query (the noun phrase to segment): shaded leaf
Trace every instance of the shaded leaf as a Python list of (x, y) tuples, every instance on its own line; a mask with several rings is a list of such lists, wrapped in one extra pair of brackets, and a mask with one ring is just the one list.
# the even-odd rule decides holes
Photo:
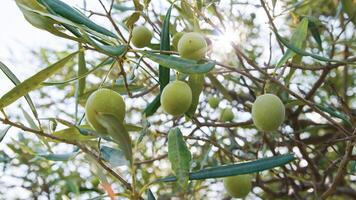
[(186, 113), (185, 114), (189, 117), (193, 117), (198, 106), (199, 102), (199, 98), (202, 91), (204, 87), (204, 75), (200, 74), (191, 74), (189, 77), (188, 84), (190, 87), (192, 91), (192, 102), (190, 107)]
[(106, 128), (107, 132), (119, 146), (119, 147), (123, 152), (127, 160), (131, 161), (132, 163), (132, 154), (131, 139), (127, 131), (122, 123), (113, 115), (109, 113), (97, 113), (99, 114), (95, 117), (101, 125)]
[(0, 102), (0, 109), (5, 107), (9, 105), (21, 97), (25, 95), (29, 92), (36, 89), (42, 82), (51, 76), (55, 73), (60, 69), (65, 66), (66, 63), (75, 56), (78, 52), (77, 52), (70, 54), (59, 61), (53, 64), (42, 70), (33, 76), (27, 79), (23, 82), (19, 84), (14, 88), (1, 97)]
[(160, 95), (161, 94), (157, 95), (151, 103), (145, 108), (144, 113), (146, 117), (153, 115), (160, 106)]
[(319, 19), (309, 17), (308, 20), (309, 18), (308, 28), (312, 35), (315, 41), (317, 42), (319, 50), (322, 51), (322, 49), (323, 51), (322, 44), (319, 28), (317, 21)]
[(332, 107), (328, 105), (324, 104), (325, 105), (317, 104), (315, 105), (321, 110), (328, 113), (329, 114), (333, 117), (339, 118), (340, 119), (349, 126), (352, 127), (352, 125), (347, 116), (347, 115), (341, 112), (340, 112)]
[(5, 129), (1, 130), (0, 131), (0, 143), (2, 141), (11, 127), (12, 126), (7, 126)]
[[(303, 18), (301, 22), (298, 25), (293, 34), (291, 38), (291, 40), (296, 47), (301, 48), (303, 43), (306, 39), (308, 28), (308, 20), (307, 18)], [(293, 57), (296, 53), (290, 49), (288, 49), (283, 56), (279, 61), (276, 66), (276, 68), (280, 67), (281, 66), (289, 59)]]
[(126, 165), (130, 164), (129, 163), (126, 159), (124, 154), (121, 150), (112, 148), (107, 146), (101, 146), (100, 149), (101, 155), (103, 159), (110, 163), (112, 167), (116, 167)]
[(156, 199), (153, 194), (151, 190), (149, 188), (147, 191), (147, 200), (156, 200)]
[(168, 157), (171, 164), (171, 167), (177, 178), (179, 186), (185, 191), (187, 189), (189, 177), (190, 162), (192, 158), (191, 155), (190, 151), (189, 151), (183, 138), (183, 136), (181, 132), (178, 128), (173, 128), (168, 134)]

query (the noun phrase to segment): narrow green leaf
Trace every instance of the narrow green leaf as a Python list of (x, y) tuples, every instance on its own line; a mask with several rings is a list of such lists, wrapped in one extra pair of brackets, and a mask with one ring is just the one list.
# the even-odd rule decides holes
[(37, 156), (44, 158), (48, 160), (55, 161), (67, 161), (72, 158), (76, 156), (79, 152), (79, 149), (75, 149), (74, 151), (70, 153), (60, 154), (37, 154)]
[(149, 188), (147, 191), (147, 200), (156, 200), (156, 199), (153, 194), (151, 190)]
[[(308, 18), (303, 18), (301, 22), (298, 25), (293, 34), (291, 38), (291, 40), (296, 47), (301, 48), (303, 43), (306, 39), (308, 28)], [(279, 61), (276, 66), (276, 68), (280, 67), (281, 66), (289, 59), (293, 57), (296, 53), (293, 51), (289, 49), (288, 49), (283, 56)]]
[(75, 181), (71, 179), (67, 179), (65, 180), (66, 184), (65, 184), (69, 192), (71, 192), (77, 195), (81, 194), (80, 193), (80, 191), (79, 187)]
[[(172, 7), (171, 5), (167, 12), (164, 20), (160, 38), (161, 39), (160, 44), (160, 50), (170, 51), (170, 33), (169, 26)], [(170, 69), (166, 66), (165, 66), (160, 63), (159, 64), (159, 74), (160, 92), (162, 92), (165, 86), (169, 83), (170, 79)], [(150, 116), (156, 112), (156, 111), (160, 106), (160, 94), (158, 94), (156, 98), (150, 103), (144, 111), (144, 112), (147, 117)]]
[(28, 113), (21, 107), (19, 108), (21, 109), (24, 116), (29, 125), (32, 129), (39, 130), (38, 126), (36, 124)]
[(122, 12), (126, 11), (135, 10), (135, 8), (134, 7), (130, 7), (119, 4), (114, 4), (113, 7), (115, 10), (122, 11)]
[(355, 1), (351, 0), (341, 0), (343, 10), (348, 16), (354, 25), (356, 26), (356, 5)]
[(151, 103), (145, 108), (144, 113), (146, 117), (153, 115), (160, 106), (160, 95), (161, 94), (157, 95)]
[(308, 17), (309, 21), (308, 26), (308, 28), (312, 35), (315, 41), (317, 42), (319, 50), (321, 51), (323, 50), (322, 45), (322, 43), (319, 29), (317, 21), (319, 20), (315, 18)]
[(89, 35), (82, 30), (81, 29), (82, 36), (86, 41), (94, 47), (98, 49), (99, 50), (103, 51), (103, 52), (113, 56), (120, 56), (125, 52), (126, 48), (126, 46), (124, 45), (118, 45), (114, 46), (101, 44), (98, 43), (92, 39), (91, 38)]
[[(253, 161), (245, 162), (236, 164), (221, 166), (210, 168), (205, 169), (195, 172), (190, 173), (189, 180), (199, 180), (213, 178), (218, 178), (230, 176), (234, 176), (238, 175), (254, 173), (274, 168), (280, 166), (282, 166), (296, 159), (295, 154), (285, 154), (283, 155), (273, 156), (271, 157), (263, 158)], [(170, 182), (177, 181), (176, 177), (171, 176), (165, 178), (159, 179), (155, 182)]]
[(356, 160), (352, 160), (350, 163), (350, 173), (352, 174), (356, 174)]
[(139, 11), (143, 11), (143, 6), (140, 2), (139, 0), (133, 0), (134, 5), (136, 10)]
[(140, 52), (153, 61), (160, 64), (161, 65), (175, 70), (182, 73), (189, 74), (201, 74), (206, 73), (213, 69), (215, 65), (214, 63), (209, 62), (201, 64), (200, 64), (195, 61), (182, 58), (163, 54), (157, 54), (145, 51)]
[[(163, 25), (160, 38), (161, 38), (160, 49), (160, 50), (165, 51), (170, 51), (170, 29), (169, 29), (172, 6), (171, 5), (166, 14), (166, 16)], [(165, 86), (169, 83), (170, 79), (170, 69), (165, 66), (160, 65), (159, 68), (159, 73), (160, 91), (162, 92)]]
[(0, 143), (2, 141), (7, 133), (11, 127), (12, 126), (7, 126), (5, 129), (1, 130), (0, 131)]
[(99, 123), (106, 128), (107, 132), (119, 146), (120, 148), (123, 152), (125, 156), (128, 161), (132, 162), (132, 152), (131, 139), (129, 135), (122, 122), (119, 120), (113, 115), (109, 113), (99, 113), (96, 117), (99, 122)]
[(277, 2), (277, 0), (272, 0), (272, 5), (274, 10), (275, 8), (275, 6)]
[(340, 119), (349, 126), (352, 127), (352, 125), (347, 116), (347, 115), (337, 110), (331, 106), (325, 104), (321, 105), (323, 104), (316, 104), (317, 107), (321, 110), (328, 113), (329, 114), (333, 117), (339, 118)]
[(139, 12), (133, 12), (130, 16), (125, 19), (124, 22), (126, 26), (127, 27), (129, 28), (133, 26), (139, 19), (141, 15), (141, 13)]
[[(62, 139), (73, 141), (85, 141), (90, 140), (96, 138), (95, 136), (90, 136), (81, 134), (77, 127), (70, 127), (65, 129), (64, 129), (54, 132), (52, 135)], [(92, 129), (89, 125), (82, 125), (78, 127), (80, 128), (93, 130)]]
[[(12, 72), (7, 66), (0, 61), (0, 68), (7, 77), (12, 81), (15, 86), (19, 85), (21, 82), (19, 80)], [(37, 117), (38, 119), (38, 114), (33, 102), (29, 95), (30, 94), (27, 94), (24, 96), (31, 109), (32, 112), (36, 119)]]
[(18, 7), (19, 7), (25, 18), (29, 23), (35, 27), (40, 29), (45, 30), (57, 36), (73, 40), (78, 40), (76, 38), (68, 35), (56, 29), (55, 25), (56, 21), (46, 16), (44, 16), (34, 11), (38, 11), (47, 13), (47, 10), (40, 4), (35, 0), (15, 0)]
[(11, 157), (9, 157), (3, 150), (2, 153), (0, 155), (0, 163), (6, 163), (10, 161), (11, 161)]
[(191, 74), (189, 77), (188, 83), (192, 91), (192, 102), (190, 107), (186, 113), (185, 113), (189, 118), (193, 117), (198, 106), (199, 102), (199, 98), (202, 91), (204, 87), (204, 75), (200, 74)]
[[(41, 83), (41, 85), (46, 86), (60, 85), (69, 83), (73, 81), (79, 80), (84, 78), (98, 69), (106, 65), (111, 64), (115, 61), (111, 58), (108, 58), (106, 59), (98, 65), (90, 70), (87, 71), (79, 76), (72, 78), (68, 80), (55, 82), (45, 82)], [(79, 96), (81, 96), (80, 94)]]
[(129, 164), (125, 157), (124, 153), (121, 150), (112, 148), (107, 146), (101, 146), (100, 149), (101, 154), (102, 158), (108, 162), (113, 167), (115, 167), (127, 165)]
[[(84, 51), (80, 51), (78, 55), (78, 69), (77, 76), (80, 77), (81, 77), (88, 72), (88, 70), (86, 66), (85, 53)], [(85, 77), (87, 76), (84, 76), (84, 77), (78, 80), (78, 85), (77, 92), (78, 96), (79, 96), (84, 93), (86, 84), (86, 80)], [(79, 50), (83, 47), (81, 46), (83, 45), (79, 44)]]
[(309, 56), (317, 60), (323, 61), (326, 62), (332, 62), (343, 63), (352, 65), (356, 65), (355, 64), (354, 62), (350, 62), (346, 60), (339, 60), (331, 59), (318, 55), (307, 52), (297, 47), (293, 44), (288, 42), (288, 41), (278, 34), (278, 32), (275, 32), (276, 35), (278, 40), (284, 45), (296, 53), (302, 56)]
[(208, 72), (207, 76), (211, 82), (211, 84), (219, 90), (226, 100), (227, 99), (228, 101), (232, 101), (233, 99), (231, 95), (230, 96), (228, 89), (227, 91), (226, 87), (221, 84), (221, 83), (213, 74), (209, 73)]
[(75, 23), (81, 24), (99, 33), (115, 38), (118, 38), (115, 34), (103, 27), (98, 25), (92, 21), (84, 15), (65, 3), (59, 0), (37, 0), (48, 9), (61, 16)]
[(168, 157), (170, 161), (171, 165), (171, 167), (177, 178), (179, 186), (185, 191), (187, 189), (189, 177), (190, 162), (192, 158), (191, 159), (191, 154), (187, 147), (182, 135), (181, 131), (177, 128), (173, 128), (168, 134)]
[(19, 84), (3, 96), (1, 97), (0, 102), (0, 109), (5, 107), (9, 105), (21, 97), (25, 95), (29, 92), (36, 89), (42, 82), (51, 76), (55, 73), (60, 69), (65, 66), (66, 63), (75, 56), (78, 52), (73, 52), (75, 53), (70, 54), (64, 58), (57, 62), (42, 70), (33, 76), (27, 79), (23, 82)]
[(143, 123), (142, 121), (143, 126), (141, 130), (139, 135), (140, 135), (137, 141), (137, 145), (138, 144), (143, 140), (144, 136), (148, 134), (149, 132), (148, 128), (150, 127), (150, 124), (148, 120), (145, 117), (142, 119)]
[(125, 129), (130, 132), (137, 132), (142, 130), (143, 128), (143, 127), (132, 124), (124, 124)]

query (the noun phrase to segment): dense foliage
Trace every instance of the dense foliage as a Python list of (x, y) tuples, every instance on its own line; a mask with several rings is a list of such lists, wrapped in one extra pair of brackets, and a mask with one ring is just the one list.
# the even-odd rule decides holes
[[(356, 62), (355, 49), (356, 2), (352, 0), (290, 0), (286, 1), (194, 0), (140, 0), (92, 0), (96, 6), (89, 7), (86, 0), (68, 4), (61, 0), (14, 0), (26, 19), (33, 26), (70, 42), (67, 50), (45, 49), (32, 49), (44, 66), (23, 82), (10, 70), (15, 67), (10, 63), (0, 62), (0, 68), (14, 85), (12, 90), (4, 92), (0, 99), (0, 141), (9, 136), (8, 129), (17, 130), (18, 135), (6, 143), (6, 150), (0, 154), (0, 163), (3, 173), (0, 183), (0, 195), (5, 195), (14, 187), (27, 192), (32, 199), (173, 199), (229, 199), (233, 196), (249, 199), (356, 199), (356, 152), (355, 148), (356, 128)], [(14, 107), (21, 112), (8, 112)]]

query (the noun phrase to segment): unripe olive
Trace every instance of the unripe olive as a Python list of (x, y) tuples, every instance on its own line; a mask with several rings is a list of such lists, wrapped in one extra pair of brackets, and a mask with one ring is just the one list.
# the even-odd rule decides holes
[(135, 47), (140, 48), (142, 48), (148, 46), (151, 42), (151, 40), (153, 36), (150, 30), (144, 26), (136, 26), (138, 27), (134, 27), (132, 31), (132, 36), (131, 40)]
[(230, 196), (236, 198), (243, 198), (247, 196), (251, 190), (252, 189), (251, 176), (247, 174), (243, 175), (241, 175), (225, 177), (223, 181), (225, 189)]
[(172, 38), (172, 45), (175, 50), (179, 49), (178, 48), (178, 43), (181, 38), (185, 33), (186, 32), (178, 32), (174, 34)]
[(284, 120), (285, 116), (285, 108), (283, 103), (282, 102), (276, 95), (272, 94), (265, 94), (258, 97), (257, 98), (254, 103), (252, 107), (252, 118), (255, 125), (259, 130), (264, 131), (273, 131), (277, 130)]
[(226, 108), (222, 110), (220, 116), (220, 120), (224, 122), (231, 121), (234, 119), (234, 114), (231, 109), (232, 108)]
[(181, 57), (194, 60), (200, 60), (204, 58), (207, 51), (207, 43), (205, 39), (201, 34), (195, 32), (191, 32), (189, 33), (185, 33), (181, 38), (178, 43), (178, 51)]
[(103, 88), (96, 91), (91, 94), (88, 99), (85, 106), (85, 110), (86, 118), (90, 125), (98, 132), (103, 134), (107, 133), (105, 127), (100, 124), (96, 117), (97, 117), (98, 113), (108, 113), (113, 115), (121, 122), (123, 122), (125, 115), (125, 103), (121, 95), (118, 93), (112, 90)]
[(174, 116), (178, 116), (183, 114), (190, 108), (192, 101), (192, 93), (191, 89), (188, 84), (182, 81), (174, 81), (170, 83), (163, 89), (161, 96), (161, 99), (160, 99), (162, 107), (165, 112)]
[(215, 109), (216, 108), (219, 106), (220, 100), (218, 97), (211, 97), (208, 102), (211, 108)]

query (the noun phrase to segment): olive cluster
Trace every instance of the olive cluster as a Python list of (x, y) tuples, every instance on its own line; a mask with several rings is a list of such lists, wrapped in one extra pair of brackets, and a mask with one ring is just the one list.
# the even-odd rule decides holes
[[(119, 121), (123, 122), (125, 115), (125, 102), (120, 94), (110, 89), (99, 89), (90, 95), (86, 103), (85, 109), (86, 113), (86, 118), (89, 123), (98, 133), (105, 134), (106, 132), (105, 127), (101, 125), (97, 118), (98, 113), (109, 113), (115, 116)], [(258, 96), (252, 106), (252, 119), (254, 124), (259, 130), (271, 132), (277, 130), (284, 120), (285, 116), (285, 107), (281, 100), (274, 94), (266, 94)], [(192, 103), (193, 96), (191, 86), (184, 81), (176, 80), (169, 83), (162, 91), (160, 99), (161, 105), (164, 111), (169, 114), (176, 117), (183, 115), (188, 111)], [(194, 32), (187, 33), (183, 32), (179, 32), (174, 35), (172, 41), (173, 49), (177, 50), (180, 56), (187, 59), (198, 61), (203, 60), (208, 49), (206, 40), (201, 34)], [(252, 177), (248, 175), (224, 177), (224, 186), (229, 195), (236, 198), (243, 198), (249, 193), (252, 187), (251, 181)], [(150, 30), (143, 26), (133, 28), (131, 41), (135, 47), (140, 48), (149, 46), (153, 35)], [(225, 122), (233, 121), (235, 116), (231, 108), (226, 108), (221, 110), (220, 117), (220, 121)], [(211, 97), (208, 101), (209, 106), (214, 109), (218, 108), (220, 100), (218, 97)]]

